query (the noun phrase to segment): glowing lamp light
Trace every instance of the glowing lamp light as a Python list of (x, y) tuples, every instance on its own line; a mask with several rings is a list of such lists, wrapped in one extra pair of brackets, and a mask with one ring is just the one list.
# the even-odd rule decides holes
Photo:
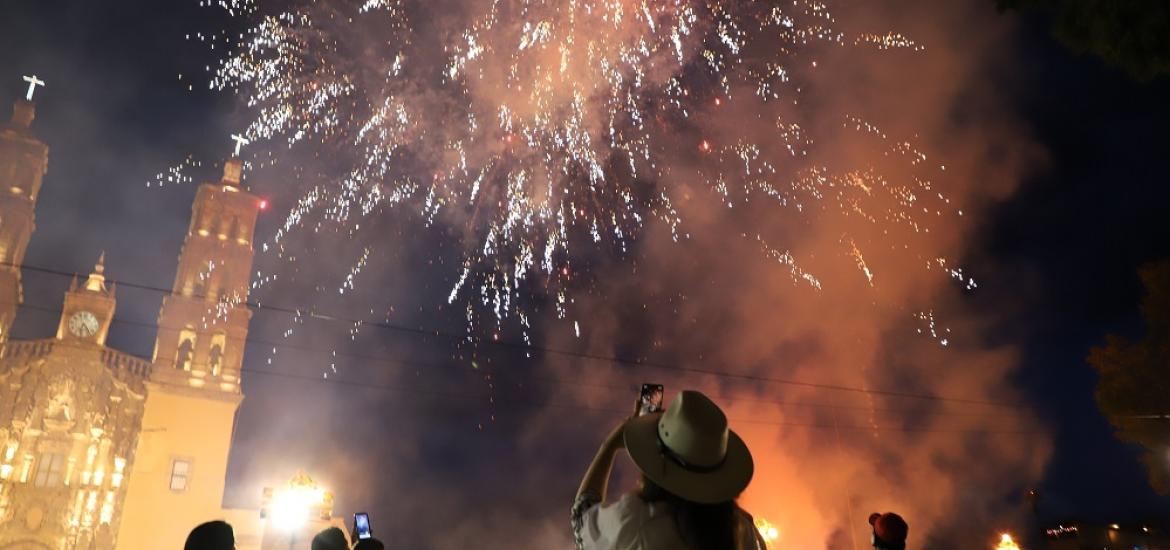
[(1021, 550), (1021, 548), (1017, 545), (1009, 533), (1002, 533), (998, 544), (995, 548), (995, 550)]
[(261, 517), (268, 519), (273, 528), (290, 533), (294, 533), (304, 528), (315, 518), (328, 519), (332, 512), (333, 498), (331, 493), (322, 489), (308, 476), (299, 471), (286, 486), (276, 489), (264, 488)]
[(268, 205), (268, 201), (263, 199), (261, 201), (260, 199), (258, 206), (260, 210), (266, 210), (266, 209)]
[(287, 531), (298, 530), (308, 522), (314, 509), (324, 501), (324, 491), (316, 488), (296, 486), (288, 488), (275, 494), (273, 498), (271, 509), (271, 520), (277, 528)]

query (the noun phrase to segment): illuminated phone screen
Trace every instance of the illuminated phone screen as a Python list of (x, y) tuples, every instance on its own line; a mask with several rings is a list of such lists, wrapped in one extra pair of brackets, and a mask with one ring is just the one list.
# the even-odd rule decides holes
[(660, 384), (642, 384), (639, 401), (639, 415), (643, 415), (663, 411), (663, 402), (664, 386)]
[(370, 528), (368, 514), (364, 513), (357, 513), (354, 517), (355, 532), (358, 539), (368, 539), (372, 537), (372, 532)]

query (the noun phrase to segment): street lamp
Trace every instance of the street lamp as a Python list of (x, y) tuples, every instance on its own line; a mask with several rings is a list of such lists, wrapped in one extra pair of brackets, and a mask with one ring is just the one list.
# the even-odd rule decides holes
[(321, 506), (324, 500), (324, 490), (315, 487), (297, 486), (291, 486), (274, 494), (270, 511), (271, 520), (274, 526), (285, 531), (294, 531), (299, 530), (307, 524), (313, 511)]
[(318, 486), (309, 476), (299, 471), (283, 488), (264, 488), (261, 512), (261, 518), (269, 520), (268, 525), (281, 534), (282, 539), (287, 537), (290, 549), (294, 546), (298, 535), (311, 525), (314, 520), (324, 519), (328, 520), (332, 515), (333, 495)]
[(1010, 534), (1006, 533), (1002, 533), (998, 544), (995, 548), (995, 550), (1021, 550), (1019, 546), (1014, 541)]

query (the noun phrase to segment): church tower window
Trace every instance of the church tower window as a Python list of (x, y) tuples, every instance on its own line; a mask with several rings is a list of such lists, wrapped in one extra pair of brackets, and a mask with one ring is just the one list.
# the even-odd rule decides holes
[(180, 344), (176, 352), (175, 363), (176, 368), (187, 371), (191, 370), (191, 364), (193, 357), (195, 336), (194, 332), (189, 329), (184, 329), (181, 334), (180, 339)]
[(34, 486), (39, 487), (55, 487), (61, 484), (62, 479), (61, 474), (65, 462), (65, 458), (62, 454), (48, 453), (42, 453), (38, 460), (36, 473), (34, 479)]
[(187, 490), (191, 464), (190, 460), (180, 459), (175, 459), (172, 463), (171, 473), (169, 487), (171, 491), (181, 492)]
[(214, 334), (210, 350), (208, 363), (212, 376), (218, 376), (221, 374), (222, 366), (223, 352), (225, 340), (225, 336), (222, 332)]

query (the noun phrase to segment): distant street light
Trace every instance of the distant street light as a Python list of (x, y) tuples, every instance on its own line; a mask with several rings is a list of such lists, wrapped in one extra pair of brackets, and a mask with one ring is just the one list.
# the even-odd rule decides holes
[(995, 548), (995, 550), (1021, 550), (1020, 546), (1016, 544), (1011, 535), (1007, 533), (1003, 533), (998, 544)]
[(332, 512), (333, 498), (331, 493), (321, 488), (307, 475), (299, 471), (285, 486), (277, 489), (264, 488), (261, 517), (269, 520), (271, 525), (281, 531), (293, 534), (307, 526), (311, 520), (322, 517), (328, 519)]
[(274, 494), (271, 511), (271, 518), (275, 526), (283, 530), (292, 531), (301, 529), (309, 520), (313, 511), (322, 504), (324, 491), (320, 489), (301, 487), (291, 487)]
[(266, 532), (269, 527), (282, 539), (287, 537), (288, 549), (292, 550), (298, 546), (298, 537), (304, 533), (314, 520), (327, 520), (332, 516), (333, 500), (332, 493), (320, 488), (305, 472), (297, 472), (286, 486), (274, 489), (267, 487), (263, 490), (260, 517), (267, 520)]

